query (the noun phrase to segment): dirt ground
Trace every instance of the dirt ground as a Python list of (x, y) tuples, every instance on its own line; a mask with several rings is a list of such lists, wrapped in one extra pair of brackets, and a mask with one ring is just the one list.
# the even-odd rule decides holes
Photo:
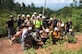
[[(9, 44), (8, 39), (7, 37), (3, 37), (5, 38), (0, 38), (0, 54), (23, 54), (22, 48), (20, 43), (16, 43), (12, 45)], [(82, 33), (78, 34), (76, 36), (77, 40), (78, 38), (77, 43), (74, 44), (68, 43), (65, 44), (66, 48), (71, 50), (80, 49), (82, 47), (81, 43), (82, 45)], [(46, 50), (43, 49), (38, 49), (36, 50), (37, 54), (50, 54), (44, 51)], [(56, 46), (58, 45), (54, 45), (52, 46)]]

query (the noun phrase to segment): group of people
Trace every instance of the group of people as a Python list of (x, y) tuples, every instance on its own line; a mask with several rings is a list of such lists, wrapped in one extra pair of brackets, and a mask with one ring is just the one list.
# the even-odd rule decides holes
[[(61, 39), (63, 39), (64, 36), (69, 33), (69, 35), (74, 36), (73, 30), (72, 27), (72, 22), (69, 18), (68, 20), (65, 24), (61, 19), (56, 19), (56, 17), (52, 18), (53, 17), (49, 17), (49, 14), (47, 17), (43, 16), (42, 15), (42, 14), (37, 15), (37, 14), (35, 11), (31, 17), (28, 13), (26, 16), (24, 14), (20, 15), (18, 15), (17, 20), (14, 20), (14, 19), (13, 15), (10, 15), (10, 20), (7, 21), (6, 24), (7, 29), (8, 33), (8, 37), (10, 44), (13, 44), (14, 40), (19, 39), (19, 40), (21, 43), (23, 50), (26, 50), (25, 43), (26, 45), (26, 41), (28, 41), (30, 45), (30, 42), (32, 46), (38, 46), (36, 45), (43, 46), (41, 45), (45, 44), (46, 40), (49, 39), (49, 36), (53, 36), (52, 37), (53, 44), (56, 44), (57, 41)], [(15, 30), (14, 28), (14, 24), (17, 24), (17, 28)]]

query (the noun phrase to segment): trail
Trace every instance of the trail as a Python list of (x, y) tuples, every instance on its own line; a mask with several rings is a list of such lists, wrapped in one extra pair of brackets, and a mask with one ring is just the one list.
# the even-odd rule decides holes
[[(0, 38), (0, 54), (23, 54), (22, 48), (20, 43), (16, 43), (12, 45), (9, 44), (8, 39), (7, 37), (3, 37), (5, 38)], [(78, 38), (77, 43), (73, 44), (69, 43), (66, 43), (65, 46), (68, 47), (66, 48), (71, 50), (80, 49), (82, 46), (81, 47), (82, 43), (82, 34), (77, 34), (79, 35), (76, 35), (77, 40)], [(36, 50), (37, 54), (49, 54), (49, 51), (47, 52), (46, 53), (45, 49), (41, 49), (43, 48), (39, 49)], [(57, 45), (52, 45), (55, 46)]]

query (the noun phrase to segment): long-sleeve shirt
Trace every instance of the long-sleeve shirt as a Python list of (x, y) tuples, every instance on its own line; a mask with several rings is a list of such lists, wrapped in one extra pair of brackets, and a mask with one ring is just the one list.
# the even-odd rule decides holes
[(39, 34), (36, 34), (36, 31), (33, 35), (33, 37), (35, 40), (36, 41), (41, 41), (41, 39)]

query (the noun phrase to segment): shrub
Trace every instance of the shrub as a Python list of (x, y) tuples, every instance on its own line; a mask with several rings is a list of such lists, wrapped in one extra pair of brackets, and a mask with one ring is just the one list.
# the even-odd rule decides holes
[(34, 48), (31, 48), (25, 51), (24, 50), (24, 54), (36, 54), (36, 52)]
[(49, 46), (50, 45), (52, 45), (52, 36), (50, 35), (48, 40), (46, 42), (42, 47), (45, 48)]

